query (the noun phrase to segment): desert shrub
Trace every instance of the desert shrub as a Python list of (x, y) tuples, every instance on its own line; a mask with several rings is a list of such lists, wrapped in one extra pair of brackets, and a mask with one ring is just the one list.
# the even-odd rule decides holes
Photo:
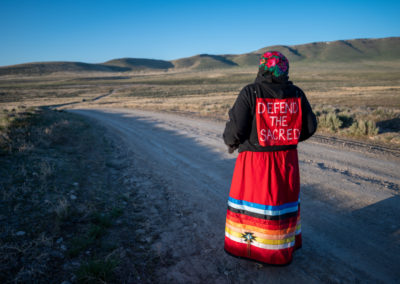
[(324, 128), (332, 132), (337, 132), (342, 125), (343, 125), (343, 121), (334, 113), (330, 112), (326, 114), (320, 114), (320, 116), (318, 116), (318, 123), (320, 128)]
[(7, 152), (9, 148), (9, 139), (7, 133), (7, 128), (9, 124), (10, 121), (8, 116), (7, 114), (8, 110), (4, 108), (3, 112), (0, 112), (0, 155)]
[(380, 120), (390, 119), (394, 118), (398, 116), (398, 112), (397, 112), (392, 109), (385, 108), (381, 107), (379, 107), (373, 111), (372, 114), (372, 115), (376, 117)]
[(9, 122), (9, 116), (8, 118), (7, 114), (3, 113), (1, 114), (0, 115), (0, 130), (2, 130), (6, 128), (8, 126)]
[(369, 136), (373, 136), (377, 135), (379, 131), (379, 127), (377, 127), (375, 122), (371, 120), (368, 120), (366, 123), (367, 133)]
[(378, 134), (379, 130), (379, 128), (377, 127), (375, 122), (370, 120), (357, 120), (350, 126), (349, 131), (349, 133), (353, 135), (360, 136), (374, 136)]
[(394, 113), (381, 108), (372, 112), (370, 109), (358, 109), (356, 110), (348, 108), (336, 108), (332, 106), (316, 106), (316, 110), (315, 113), (317, 117), (319, 129), (333, 133), (338, 133), (347, 134), (351, 136), (369, 136), (367, 137), (376, 136), (379, 132), (379, 128), (375, 121), (380, 121), (376, 117), (376, 115), (385, 113), (387, 115), (393, 116)]

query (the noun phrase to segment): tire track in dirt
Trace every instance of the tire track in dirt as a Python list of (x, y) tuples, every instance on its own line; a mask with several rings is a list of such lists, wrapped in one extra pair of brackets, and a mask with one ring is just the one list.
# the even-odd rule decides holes
[(319, 162), (308, 160), (300, 160), (300, 162), (312, 165), (319, 168), (327, 171), (331, 171), (337, 173), (339, 173), (344, 176), (350, 177), (355, 180), (365, 181), (378, 186), (386, 188), (393, 191), (393, 193), (399, 195), (400, 193), (400, 185), (394, 182), (387, 180), (383, 179), (383, 178), (376, 175), (371, 175), (361, 174), (353, 171), (349, 168), (342, 168), (329, 165), (323, 162)]

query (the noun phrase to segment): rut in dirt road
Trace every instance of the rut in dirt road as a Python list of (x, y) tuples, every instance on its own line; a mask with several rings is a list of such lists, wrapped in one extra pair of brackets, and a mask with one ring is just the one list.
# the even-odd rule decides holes
[[(387, 160), (312, 142), (300, 143), (299, 152), (301, 175), (301, 197), (303, 248), (295, 254), (292, 264), (282, 267), (263, 265), (230, 257), (223, 252), (226, 206), (235, 157), (227, 153), (221, 137), (224, 124), (215, 122), (167, 114), (132, 110), (109, 109), (105, 110), (74, 110), (73, 112), (93, 119), (108, 128), (108, 133), (133, 153), (145, 170), (152, 174), (168, 194), (168, 201), (161, 201), (157, 206), (166, 206), (170, 213), (162, 224), (158, 224), (161, 235), (152, 245), (155, 251), (169, 259), (159, 265), (157, 272), (159, 279), (168, 282), (205, 282), (212, 283), (251, 282), (255, 283), (306, 282), (372, 282), (381, 281), (389, 283), (399, 281), (400, 245), (400, 181), (399, 160)], [(160, 192), (152, 190), (146, 193), (154, 199), (165, 200)], [(146, 204), (150, 209), (152, 204)]]

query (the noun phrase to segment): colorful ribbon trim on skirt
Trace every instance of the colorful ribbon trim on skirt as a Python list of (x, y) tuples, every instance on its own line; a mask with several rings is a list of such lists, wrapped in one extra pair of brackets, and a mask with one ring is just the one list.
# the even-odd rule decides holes
[(300, 217), (298, 213), (299, 205), (299, 201), (284, 204), (276, 206), (266, 205), (235, 199), (229, 196), (228, 204), (228, 208), (225, 233), (226, 237), (235, 242), (257, 247), (262, 249), (277, 250), (294, 247), (295, 243), (295, 236), (301, 233)]

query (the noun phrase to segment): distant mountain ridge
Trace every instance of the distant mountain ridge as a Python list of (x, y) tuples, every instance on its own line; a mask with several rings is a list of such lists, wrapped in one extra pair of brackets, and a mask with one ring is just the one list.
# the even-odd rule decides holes
[(302, 45), (284, 46), (272, 46), (267, 48), (263, 48), (256, 51), (254, 53), (260, 54), (267, 49), (276, 49), (283, 52), (287, 56), (289, 60), (294, 61), (306, 60), (315, 61), (339, 61), (341, 62), (363, 60), (396, 60), (400, 59), (400, 37), (387, 37), (389, 38), (371, 39), (364, 39), (342, 40), (327, 42), (316, 42)]
[(94, 64), (79, 62), (53, 62), (31, 63), (0, 67), (0, 75), (19, 74), (46, 74), (56, 72), (132, 72), (161, 71), (186, 69), (197, 70), (203, 70), (238, 67), (249, 66), (256, 66), (261, 54), (267, 50), (278, 50), (287, 56), (290, 62), (298, 62), (302, 61), (307, 62), (355, 62), (365, 60), (400, 60), (400, 37), (387, 37), (389, 38), (341, 40), (328, 42), (317, 42), (305, 44), (288, 46), (284, 45), (280, 45), (265, 47), (249, 53), (234, 55), (235, 54), (218, 55), (202, 54), (170, 61), (163, 60), (136, 58), (123, 58), (111, 60), (103, 63)]

